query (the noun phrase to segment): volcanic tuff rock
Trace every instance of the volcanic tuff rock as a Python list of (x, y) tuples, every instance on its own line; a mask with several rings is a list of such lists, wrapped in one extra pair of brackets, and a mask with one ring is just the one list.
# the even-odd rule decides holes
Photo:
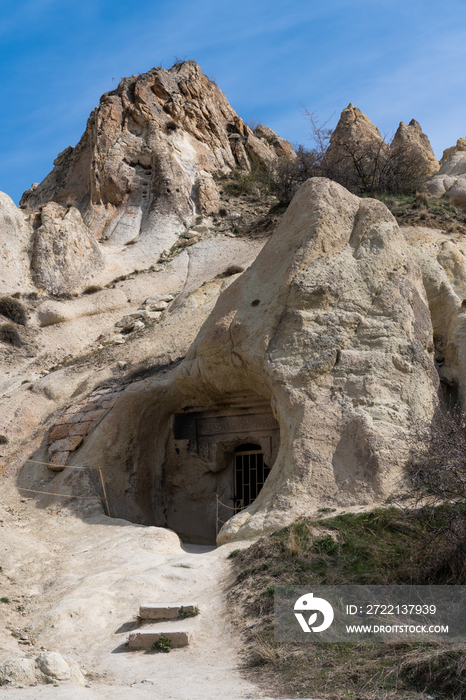
[(427, 185), (427, 189), (432, 195), (439, 196), (443, 196), (457, 206), (466, 208), (466, 139), (458, 139), (456, 146), (446, 149), (440, 162), (440, 169), (436, 175), (431, 179)]
[[(163, 480), (168, 436), (174, 415), (188, 406), (208, 407), (229, 397), (252, 392), (268, 401), (280, 428), (280, 449), (271, 473), (257, 499), (246, 510), (232, 517), (219, 534), (219, 542), (280, 527), (301, 515), (316, 512), (319, 507), (369, 504), (382, 500), (395, 486), (405, 455), (401, 434), (409, 429), (411, 412), (430, 418), (436, 404), (439, 379), (432, 360), (433, 332), (421, 266), (415, 260), (392, 215), (380, 201), (358, 198), (330, 180), (315, 178), (305, 183), (294, 198), (280, 226), (251, 266), (225, 289), (179, 368), (163, 376), (137, 383), (123, 393), (112, 410), (81, 449), (79, 460), (90, 459), (111, 469), (112, 502), (125, 508), (125, 517), (146, 519), (163, 506)], [(212, 467), (206, 461), (196, 484), (198, 492)], [(432, 281), (429, 293), (434, 297), (446, 275), (440, 270), (439, 282)], [(133, 465), (133, 475), (127, 475), (127, 464)]]
[[(208, 79), (194, 61), (186, 61), (167, 70), (158, 67), (142, 75), (123, 79), (116, 90), (105, 94), (89, 118), (86, 130), (77, 146), (65, 149), (54, 162), (55, 167), (42, 183), (33, 185), (22, 197), (21, 206), (34, 215), (42, 206), (42, 224), (35, 236), (33, 263), (38, 284), (53, 292), (68, 291), (104, 267), (128, 272), (136, 267), (147, 267), (157, 261), (163, 250), (170, 248), (194, 221), (196, 215), (210, 215), (217, 212), (220, 206), (219, 192), (214, 177), (229, 174), (238, 167), (249, 171), (252, 159), (272, 167), (280, 157), (295, 158), (292, 146), (269, 129), (255, 134), (237, 115), (215, 83)], [(57, 279), (56, 263), (64, 263), (63, 279)]]
[(35, 233), (32, 261), (31, 265), (37, 287), (46, 289), (52, 293), (58, 293), (69, 292), (81, 286), (83, 280), (91, 278), (103, 268), (103, 258), (98, 244), (89, 230), (84, 224), (80, 212), (74, 207), (66, 208), (54, 202), (49, 202), (42, 207), (39, 215), (40, 219), (40, 224)]
[(342, 111), (338, 124), (332, 134), (328, 152), (329, 156), (334, 151), (344, 145), (350, 149), (371, 143), (379, 144), (382, 148), (386, 145), (378, 129), (361, 110), (350, 103), (347, 108)]
[(420, 164), (424, 161), (426, 168), (426, 175), (433, 175), (439, 168), (439, 164), (432, 150), (428, 137), (423, 133), (420, 125), (416, 120), (412, 119), (408, 126), (401, 121), (390, 146), (385, 142), (376, 126), (372, 123), (368, 117), (351, 103), (341, 114), (340, 119), (331, 137), (327, 155), (329, 159), (338, 162), (350, 155), (360, 156), (361, 152), (365, 151), (369, 154), (375, 155), (379, 150), (387, 155), (391, 153), (412, 152), (421, 156)]
[(414, 118), (407, 125), (401, 122), (391, 144), (391, 148), (411, 148), (416, 150), (424, 159), (428, 168), (428, 174), (432, 175), (437, 172), (440, 166), (434, 154), (428, 137), (424, 134), (420, 125)]
[(21, 210), (17, 208), (9, 196), (0, 192), (0, 294), (6, 292), (13, 293), (19, 291), (32, 291), (34, 288), (31, 278), (30, 268), (31, 231), (27, 221), (27, 218)]

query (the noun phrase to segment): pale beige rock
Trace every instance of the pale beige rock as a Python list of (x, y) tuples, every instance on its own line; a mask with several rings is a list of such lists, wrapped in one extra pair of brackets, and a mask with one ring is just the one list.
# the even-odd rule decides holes
[(343, 149), (345, 154), (352, 151), (356, 147), (368, 144), (376, 144), (383, 149), (388, 149), (387, 145), (383, 139), (378, 129), (361, 110), (350, 103), (347, 108), (342, 111), (339, 121), (332, 134), (328, 150), (328, 155), (334, 157)]
[(428, 137), (424, 134), (420, 125), (415, 119), (412, 119), (408, 126), (401, 121), (391, 144), (391, 149), (413, 149), (421, 155), (426, 165), (428, 175), (431, 176), (439, 170), (440, 166), (434, 154)]
[(4, 682), (11, 682), (19, 684), (24, 684), (35, 683), (37, 670), (34, 660), (29, 658), (11, 658), (3, 661), (0, 665), (0, 680)]
[(272, 150), (269, 146), (259, 139), (251, 132), (248, 136), (245, 145), (246, 150), (250, 157), (268, 168), (273, 168), (277, 160), (277, 156), (274, 150)]
[(128, 298), (124, 291), (117, 289), (103, 290), (94, 294), (73, 299), (65, 302), (48, 300), (40, 305), (37, 311), (37, 320), (40, 326), (43, 327), (59, 323), (63, 323), (84, 316), (91, 316), (128, 307)]
[(103, 268), (103, 257), (98, 243), (84, 223), (80, 213), (75, 207), (66, 208), (54, 202), (50, 202), (42, 207), (40, 214), (40, 225), (35, 232), (34, 239), (32, 260), (31, 264), (36, 286), (54, 294), (69, 292), (81, 287)]
[(454, 155), (454, 154), (462, 151), (466, 151), (466, 138), (461, 138), (457, 140), (456, 145), (448, 148), (444, 150), (442, 157), (440, 161), (440, 167), (448, 160), (450, 156)]
[[(358, 199), (335, 183), (319, 178), (307, 181), (296, 195), (278, 229), (246, 272), (222, 281), (228, 284), (179, 368), (128, 388), (81, 449), (80, 458), (111, 469), (111, 499), (127, 518), (153, 518), (162, 526), (167, 506), (171, 507), (165, 463), (174, 416), (190, 406), (205, 412), (220, 402), (227, 406), (241, 395), (269, 406), (280, 428), (280, 447), (271, 472), (259, 496), (246, 510), (230, 519), (220, 532), (218, 541), (257, 536), (324, 507), (368, 506), (381, 501), (393, 490), (405, 459), (403, 432), (409, 429), (411, 412), (430, 418), (437, 400), (438, 376), (428, 349), (434, 336), (421, 271), (390, 212), (378, 200)], [(214, 477), (225, 467), (185, 451), (180, 439), (170, 469), (186, 462), (172, 488), (186, 493), (194, 509), (193, 518), (206, 518), (215, 502)], [(132, 486), (124, 464), (134, 464), (137, 487)], [(173, 314), (189, 299), (175, 303)]]
[[(228, 173), (238, 167), (249, 170), (251, 156), (271, 166), (279, 160), (274, 148), (258, 139), (236, 114), (216, 84), (208, 79), (194, 61), (187, 61), (168, 70), (156, 68), (142, 75), (123, 79), (116, 90), (102, 96), (100, 104), (90, 116), (85, 133), (76, 147), (67, 149), (56, 159), (54, 170), (38, 185), (25, 193), (20, 204), (35, 216), (40, 206), (47, 203), (43, 217), (52, 211), (52, 224), (48, 218), (37, 240), (38, 253), (34, 252), (35, 267), (42, 284), (51, 290), (68, 283), (67, 291), (78, 286), (79, 276), (66, 252), (79, 239), (80, 269), (87, 275), (92, 268), (95, 278), (107, 281), (111, 269), (125, 272), (148, 267), (175, 244), (196, 215), (216, 213), (221, 205), (215, 176)], [(90, 229), (79, 227), (64, 232), (59, 258), (65, 260), (71, 274), (60, 276), (53, 265), (46, 264), (52, 253), (49, 232), (61, 230), (57, 218), (63, 206), (79, 209)], [(289, 157), (294, 157), (294, 152), (286, 147)]]
[(44, 652), (38, 656), (35, 662), (38, 668), (46, 679), (51, 679), (57, 681), (67, 681), (84, 686), (86, 681), (77, 664), (68, 657), (64, 657), (60, 654), (56, 652)]
[(11, 683), (29, 685), (34, 685), (38, 683), (66, 682), (83, 686), (85, 685), (85, 679), (79, 667), (70, 657), (64, 656), (56, 652), (44, 652), (38, 656), (35, 660), (30, 658), (17, 658), (7, 659), (0, 664), (0, 681), (7, 683)]
[(12, 200), (5, 194), (0, 191), (0, 295), (10, 293), (32, 291), (34, 287), (31, 277), (30, 266), (30, 242), (31, 232), (24, 213), (16, 207)]
[(466, 244), (460, 239), (455, 241), (446, 238), (440, 233), (429, 229), (407, 228), (404, 232), (410, 245), (413, 256), (421, 268), (433, 325), (434, 355), (444, 358), (438, 369), (442, 386), (447, 395), (448, 400), (460, 400), (463, 406), (466, 401), (466, 344), (464, 334), (464, 326), (466, 318)]
[(272, 146), (278, 158), (286, 158), (292, 160), (296, 160), (297, 157), (293, 147), (289, 141), (280, 137), (271, 129), (263, 125), (259, 124), (254, 130), (254, 135)]
[(466, 208), (466, 139), (459, 139), (456, 146), (445, 150), (442, 158), (440, 162), (440, 169), (437, 174), (432, 177), (427, 184), (427, 189), (432, 195), (444, 197), (458, 207)]

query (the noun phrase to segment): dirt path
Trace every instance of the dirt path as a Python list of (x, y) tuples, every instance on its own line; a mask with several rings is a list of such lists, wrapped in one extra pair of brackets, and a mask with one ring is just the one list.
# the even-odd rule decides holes
[[(261, 692), (241, 676), (239, 659), (240, 641), (235, 636), (226, 616), (223, 592), (229, 570), (228, 554), (237, 544), (215, 548), (195, 546), (182, 547), (176, 534), (160, 528), (140, 526), (103, 516), (95, 505), (85, 520), (58, 507), (53, 511), (38, 510), (31, 501), (21, 500), (12, 490), (3, 500), (0, 510), (0, 597), (7, 596), (11, 602), (0, 607), (0, 659), (23, 656), (34, 658), (43, 650), (57, 651), (72, 657), (86, 674), (87, 688), (64, 684), (18, 688), (11, 685), (0, 688), (0, 698), (88, 700), (159, 698), (178, 700), (234, 700), (250, 696), (261, 697)], [(129, 651), (125, 644), (129, 632), (138, 625), (134, 618), (141, 603), (180, 602), (197, 603), (202, 614), (192, 619), (194, 639), (192, 645), (163, 654)], [(29, 638), (34, 645), (20, 644), (20, 634)]]

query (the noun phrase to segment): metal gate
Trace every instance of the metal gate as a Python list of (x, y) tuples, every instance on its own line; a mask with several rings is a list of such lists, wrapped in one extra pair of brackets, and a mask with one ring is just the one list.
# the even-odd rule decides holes
[(249, 444), (239, 446), (235, 452), (235, 494), (234, 501), (235, 513), (251, 504), (255, 499), (262, 488), (267, 477), (270, 472), (270, 468), (264, 463), (263, 454), (259, 445)]

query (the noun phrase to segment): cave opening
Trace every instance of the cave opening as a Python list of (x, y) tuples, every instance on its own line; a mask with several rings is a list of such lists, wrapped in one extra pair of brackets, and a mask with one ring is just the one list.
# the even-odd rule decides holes
[(172, 426), (169, 437), (162, 472), (164, 511), (166, 526), (175, 531), (185, 543), (214, 544), (219, 530), (233, 515), (254, 502), (263, 487), (277, 456), (280, 440), (279, 426), (268, 401), (257, 395), (243, 394), (230, 397), (223, 403), (206, 408), (190, 406), (172, 416)]

